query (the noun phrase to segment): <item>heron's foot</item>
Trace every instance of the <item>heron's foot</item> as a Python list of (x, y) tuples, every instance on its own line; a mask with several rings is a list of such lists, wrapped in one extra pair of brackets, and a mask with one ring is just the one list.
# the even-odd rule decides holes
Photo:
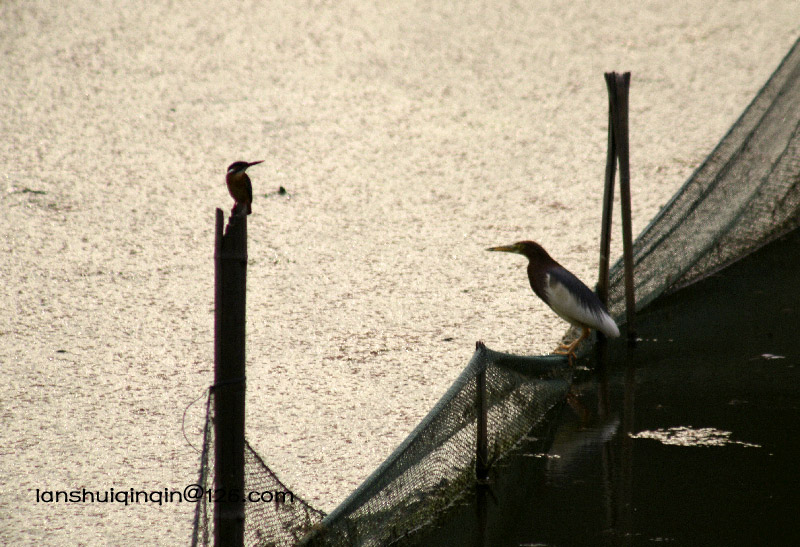
[(559, 345), (552, 353), (559, 355), (564, 355), (568, 356), (570, 366), (572, 366), (576, 357), (576, 350), (582, 341), (587, 338), (590, 332), (588, 328), (583, 328), (580, 336), (575, 340), (569, 344), (561, 343)]
[(570, 366), (573, 366), (576, 355), (574, 348), (577, 344), (574, 343), (570, 345), (561, 344), (557, 349), (553, 351), (553, 354), (558, 355), (564, 355), (568, 357), (568, 362)]

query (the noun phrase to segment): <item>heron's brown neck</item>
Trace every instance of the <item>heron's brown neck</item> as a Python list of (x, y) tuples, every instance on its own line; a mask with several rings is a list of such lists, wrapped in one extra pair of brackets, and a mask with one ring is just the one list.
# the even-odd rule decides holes
[(528, 259), (531, 264), (538, 266), (547, 266), (554, 265), (558, 266), (558, 264), (547, 252), (544, 248), (537, 243), (532, 241), (528, 241), (523, 243), (522, 254)]

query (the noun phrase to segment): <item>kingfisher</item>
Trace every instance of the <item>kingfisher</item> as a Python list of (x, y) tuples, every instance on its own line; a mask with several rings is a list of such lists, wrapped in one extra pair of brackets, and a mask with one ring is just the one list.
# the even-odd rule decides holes
[(570, 344), (561, 344), (554, 353), (568, 356), (570, 363), (575, 356), (575, 349), (589, 334), (592, 327), (611, 338), (619, 337), (619, 329), (598, 296), (573, 274), (553, 259), (541, 245), (532, 241), (521, 241), (511, 245), (487, 248), (487, 250), (514, 253), (525, 256), (529, 261), (527, 271), (531, 287), (536, 295), (542, 300), (559, 316), (571, 324), (582, 329), (580, 337)]
[(226, 176), (226, 183), (230, 194), (235, 201), (231, 214), (247, 215), (251, 214), (252, 195), (252, 187), (251, 180), (245, 171), (250, 167), (262, 163), (264, 160), (252, 162), (237, 161), (231, 164), (228, 168)]

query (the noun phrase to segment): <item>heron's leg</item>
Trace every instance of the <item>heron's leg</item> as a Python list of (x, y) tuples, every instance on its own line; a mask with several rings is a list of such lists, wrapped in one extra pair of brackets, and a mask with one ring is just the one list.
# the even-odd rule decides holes
[(560, 344), (558, 348), (552, 353), (560, 355), (566, 355), (570, 357), (570, 360), (574, 359), (575, 355), (575, 350), (581, 342), (589, 336), (590, 329), (583, 326), (581, 335), (574, 341), (570, 344)]

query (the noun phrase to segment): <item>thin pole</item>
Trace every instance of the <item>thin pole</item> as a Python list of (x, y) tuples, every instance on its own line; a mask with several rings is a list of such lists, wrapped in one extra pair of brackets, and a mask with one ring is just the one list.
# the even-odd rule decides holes
[(222, 210), (216, 209), (215, 264), (215, 383), (213, 387), (214, 398), (215, 458), (215, 483), (212, 501), (214, 505), (214, 543), (216, 547), (242, 546), (244, 542), (244, 437), (245, 411), (245, 324), (246, 296), (247, 236), (246, 216), (231, 216), (225, 235), (222, 231), (223, 215)]
[(477, 428), (476, 465), (476, 477), (479, 482), (483, 482), (487, 480), (488, 476), (488, 454), (486, 392), (485, 375), (485, 368), (476, 376), (477, 386), (478, 412)]
[(613, 73), (604, 73), (609, 96), (608, 125), (608, 136), (607, 157), (605, 174), (602, 219), (600, 242), (600, 254), (597, 293), (600, 300), (606, 305), (608, 299), (609, 277), (610, 246), (613, 207), (615, 172), (617, 155), (614, 133), (614, 108), (616, 92), (616, 80)]
[(620, 194), (622, 214), (623, 250), (626, 308), (628, 343), (634, 343), (636, 338), (635, 319), (635, 295), (633, 269), (631, 203), (629, 153), (628, 114), (630, 71), (623, 74), (616, 74), (616, 92), (617, 106), (615, 114), (615, 139), (619, 161), (620, 183)]
[[(487, 422), (487, 414), (488, 406), (486, 398), (486, 372), (485, 367), (477, 374), (476, 379), (477, 417), (476, 464), (476, 478), (479, 483), (483, 483), (487, 481), (488, 477), (488, 445)], [(481, 341), (476, 344), (476, 349), (486, 349)]]

